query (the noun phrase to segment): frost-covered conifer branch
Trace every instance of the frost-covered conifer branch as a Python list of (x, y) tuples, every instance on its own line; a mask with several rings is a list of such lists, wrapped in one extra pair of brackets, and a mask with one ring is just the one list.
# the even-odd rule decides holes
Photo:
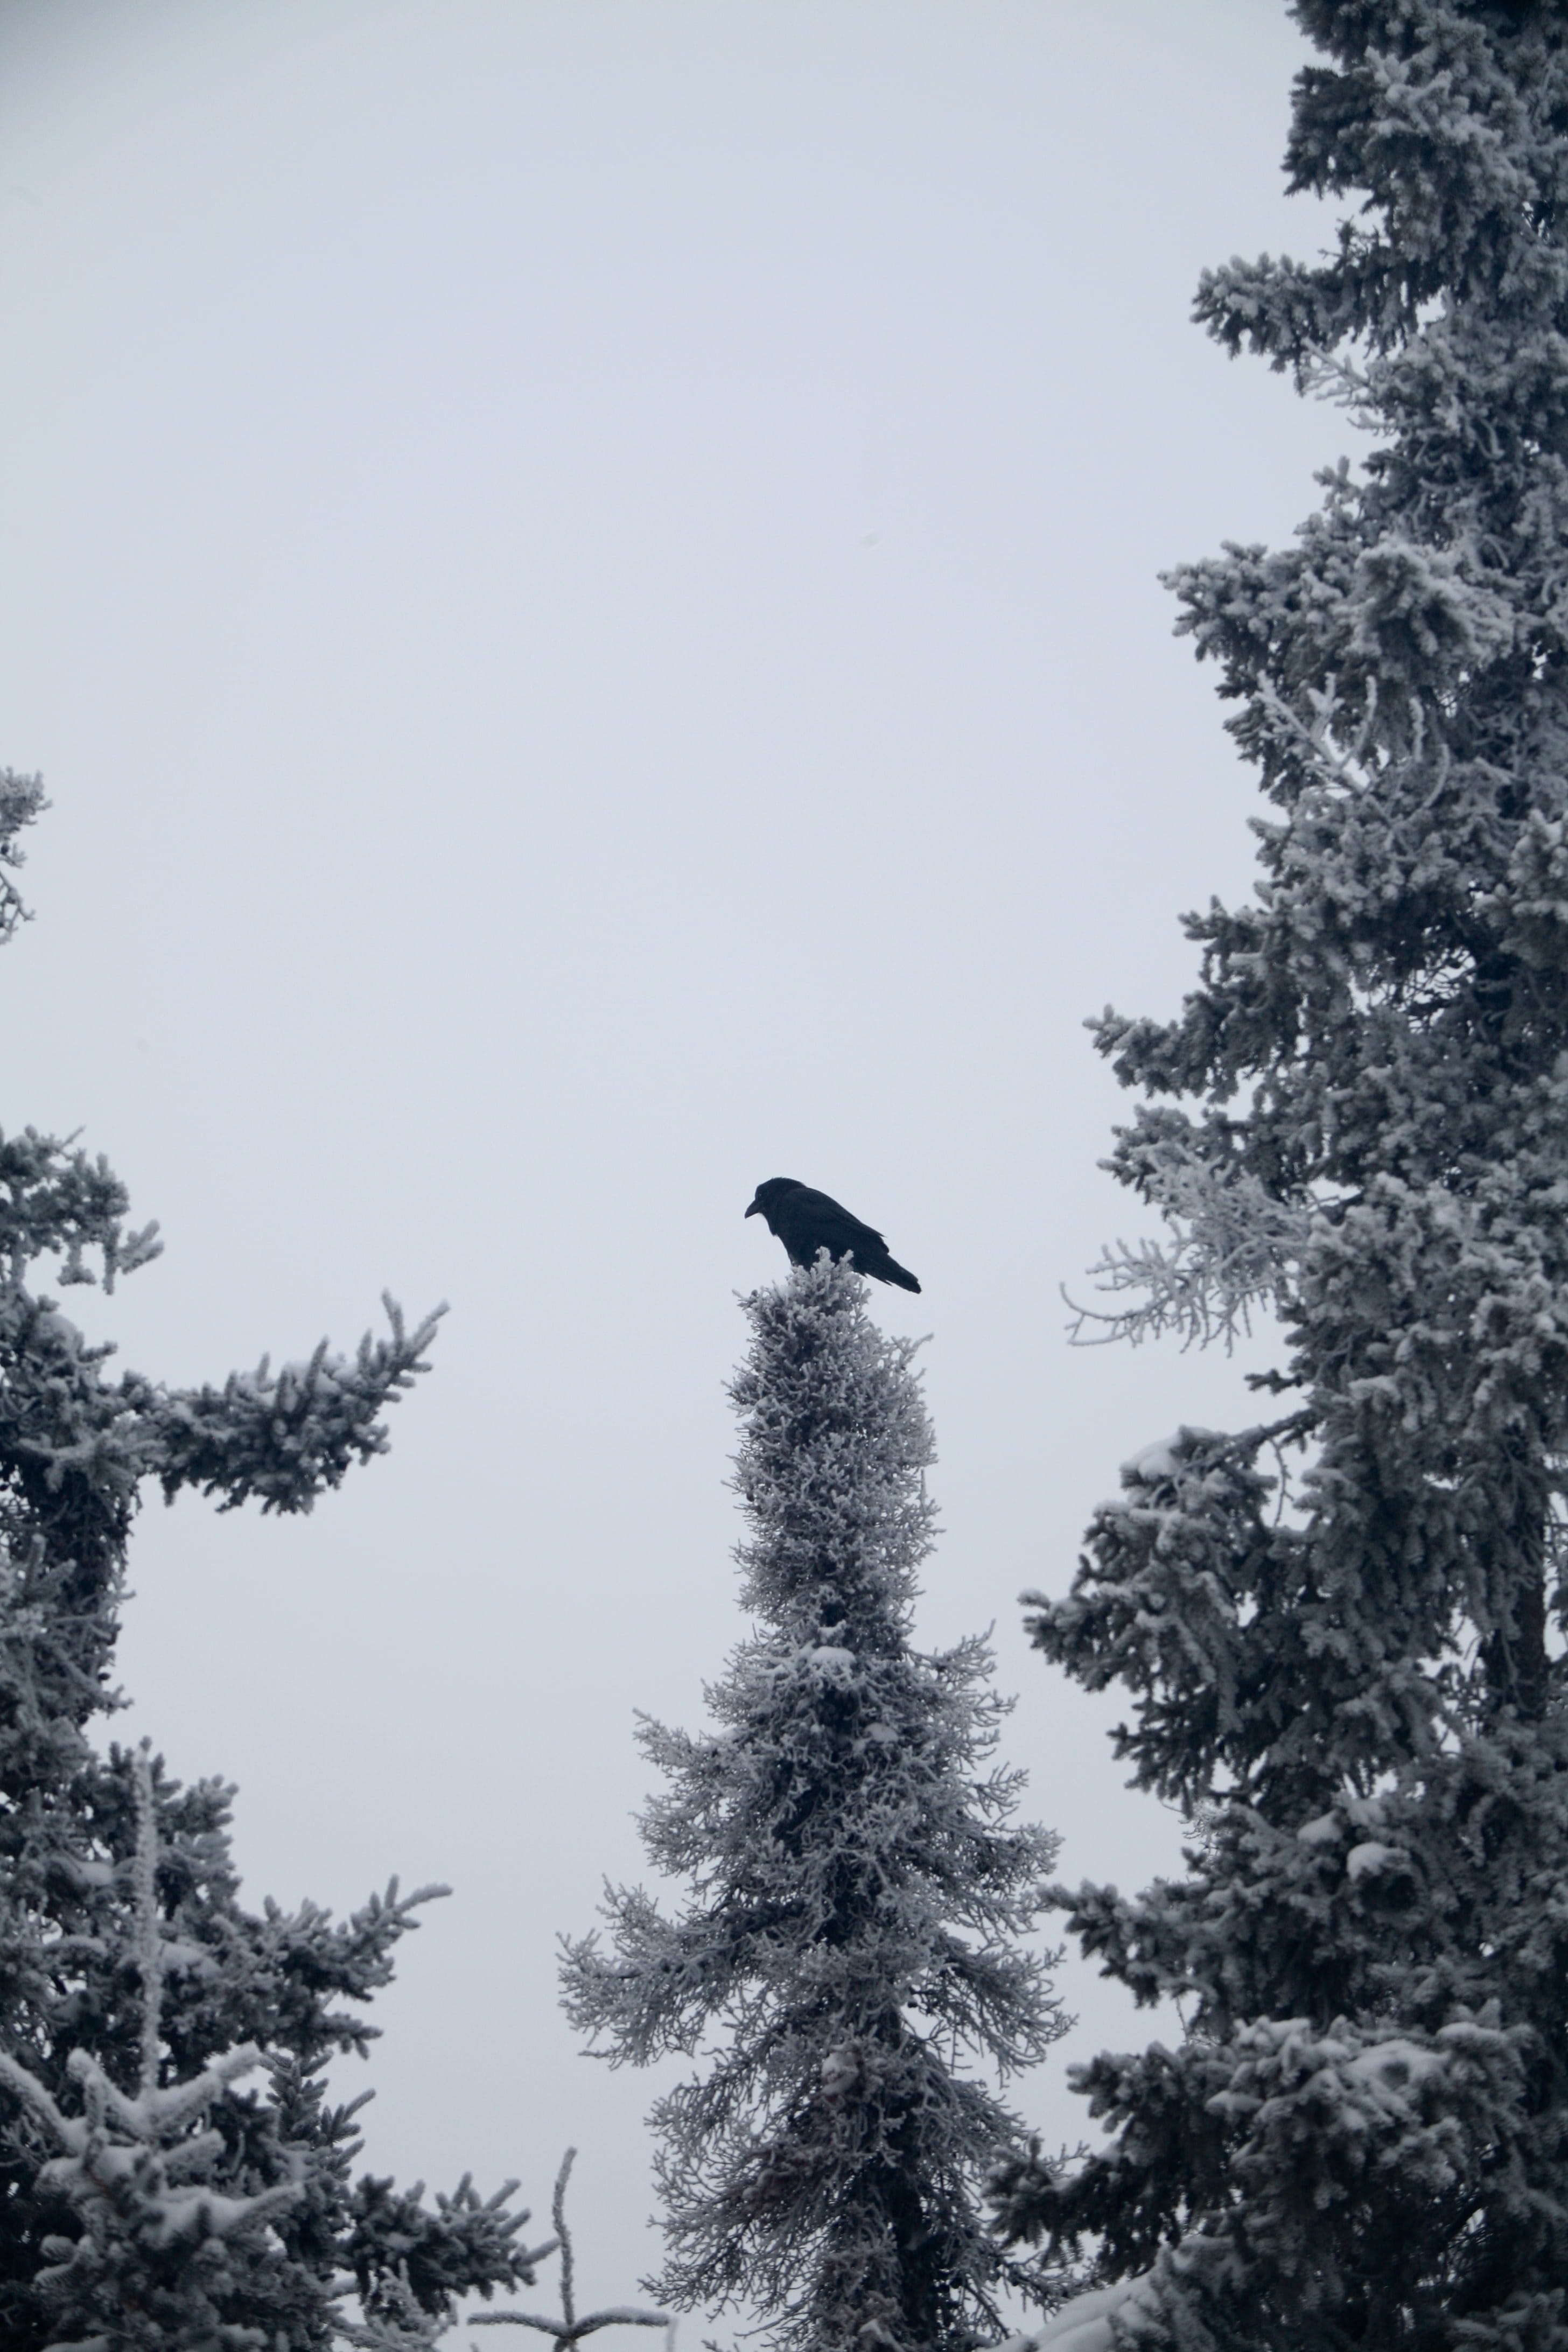
[(1245, 1169), (1214, 1166), (1200, 1138), (1167, 1115), (1157, 1136), (1135, 1144), (1140, 1188), (1159, 1206), (1173, 1238), (1110, 1244), (1089, 1271), (1104, 1294), (1142, 1293), (1141, 1304), (1108, 1313), (1079, 1306), (1063, 1292), (1073, 1315), (1068, 1335), (1075, 1344), (1138, 1343), (1172, 1333), (1186, 1347), (1221, 1341), (1228, 1350), (1251, 1330), (1250, 1311), (1257, 1307), (1279, 1311), (1288, 1307), (1310, 1228), (1311, 1205), (1280, 1201)]
[(118, 1276), (135, 1270), (161, 1254), (156, 1221), (132, 1232), (123, 1224), (130, 1196), (101, 1154), (95, 1158), (72, 1148), (73, 1138), (61, 1141), (29, 1128), (8, 1137), (0, 1135), (0, 1255), (6, 1262), (12, 1292), (19, 1291), (30, 1264), (45, 1255), (58, 1254), (62, 1259), (61, 1284), (94, 1284), (99, 1278), (85, 1261), (89, 1251), (100, 1255), (104, 1289), (112, 1293)]
[[(334, 2312), (331, 2325), (333, 2339), (353, 2347), (353, 2352), (428, 2352), (456, 2324), (448, 2314), (429, 2311), (421, 2305), (409, 2282), (406, 2264), (399, 2264), (381, 2280), (374, 2308), (358, 2320), (342, 2312)], [(353, 2282), (345, 2281), (340, 2291), (344, 2297), (354, 2292)]]
[(1377, 404), (1378, 397), (1374, 369), (1359, 363), (1347, 351), (1304, 354), (1294, 372), (1297, 387), (1305, 395), (1344, 408), (1360, 429), (1376, 433), (1384, 429)]
[(426, 1354), (446, 1306), (439, 1307), (410, 1333), (395, 1301), (383, 1298), (392, 1329), (390, 1339), (362, 1339), (355, 1360), (331, 1354), (324, 1339), (306, 1363), (286, 1365), (274, 1376), (265, 1358), (253, 1374), (231, 1374), (222, 1389), (156, 1393), (145, 1415), (144, 1459), (170, 1498), (186, 1484), (223, 1498), (219, 1507), (229, 1510), (257, 1496), (264, 1511), (308, 1511), (321, 1490), (336, 1486), (354, 1460), (366, 1461), (386, 1450), (387, 1433), (378, 1415), (428, 1367)]
[[(1360, 711), (1348, 740), (1342, 740), (1341, 728), (1345, 704), (1338, 677), (1331, 671), (1321, 686), (1308, 683), (1300, 689), (1311, 715), (1305, 719), (1266, 676), (1254, 680), (1250, 696), (1254, 709), (1295, 747), (1324, 784), (1339, 791), (1360, 795), (1370, 788), (1374, 772), (1370, 763), (1377, 738), (1380, 691), (1375, 675), (1364, 678), (1360, 694)], [(1419, 702), (1412, 701), (1410, 708), (1417, 757), (1426, 724)]]
[[(8, 768), (0, 769), (0, 867), (18, 868), (25, 861), (25, 855), (17, 845), (18, 835), (47, 805), (43, 796), (42, 778), (37, 775), (25, 775)], [(16, 887), (6, 874), (0, 871), (0, 944), (8, 940), (20, 922), (29, 918)]]
[(342, 2249), (366, 2315), (379, 2314), (387, 2283), (404, 2278), (426, 2314), (448, 2315), (459, 2296), (475, 2290), (487, 2299), (498, 2288), (507, 2291), (535, 2284), (535, 2265), (552, 2247), (531, 2250), (520, 2241), (530, 2216), (527, 2209), (507, 2210), (518, 2182), (509, 2179), (488, 2199), (482, 2199), (466, 2174), (452, 2195), (437, 2193), (433, 2212), (424, 2202), (423, 2184), (400, 2192), (392, 2181), (366, 2175), (355, 2185)]

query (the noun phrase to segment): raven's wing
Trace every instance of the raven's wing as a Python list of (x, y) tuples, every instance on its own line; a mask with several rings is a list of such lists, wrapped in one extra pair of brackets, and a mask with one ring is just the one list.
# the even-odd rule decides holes
[(815, 1192), (808, 1184), (778, 1203), (778, 1223), (773, 1226), (795, 1265), (814, 1265), (818, 1249), (826, 1249), (829, 1258), (846, 1258), (862, 1275), (878, 1275), (886, 1282), (881, 1267), (891, 1265), (888, 1247), (874, 1225), (865, 1225), (828, 1192)]
[[(826, 1247), (834, 1259), (862, 1252), (872, 1258), (888, 1256), (885, 1237), (855, 1217), (831, 1196), (804, 1186), (780, 1207), (788, 1223), (781, 1234), (796, 1264), (810, 1265), (820, 1248)], [(796, 1257), (797, 1244), (803, 1254)]]
[(884, 1235), (855, 1217), (832, 1197), (800, 1184), (765, 1213), (771, 1229), (783, 1243), (793, 1265), (809, 1268), (824, 1247), (835, 1261), (847, 1259), (860, 1273), (918, 1293), (921, 1286), (917, 1279), (891, 1258)]

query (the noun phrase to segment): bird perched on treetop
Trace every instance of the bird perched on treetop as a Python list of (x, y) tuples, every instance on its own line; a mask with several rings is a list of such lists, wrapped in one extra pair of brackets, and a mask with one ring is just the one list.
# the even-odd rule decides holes
[(760, 1183), (744, 1216), (762, 1214), (773, 1234), (783, 1242), (793, 1265), (809, 1267), (824, 1247), (835, 1260), (847, 1258), (858, 1273), (920, 1293), (919, 1279), (890, 1257), (884, 1235), (860, 1222), (832, 1198), (793, 1179), (776, 1178)]

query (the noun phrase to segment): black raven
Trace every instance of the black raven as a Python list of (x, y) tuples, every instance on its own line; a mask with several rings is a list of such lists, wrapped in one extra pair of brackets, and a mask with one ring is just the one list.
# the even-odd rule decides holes
[(832, 1198), (793, 1179), (776, 1178), (760, 1183), (744, 1216), (762, 1214), (773, 1234), (783, 1242), (794, 1265), (810, 1266), (824, 1247), (835, 1260), (847, 1258), (858, 1272), (919, 1294), (921, 1286), (914, 1276), (892, 1259), (883, 1235), (858, 1220)]

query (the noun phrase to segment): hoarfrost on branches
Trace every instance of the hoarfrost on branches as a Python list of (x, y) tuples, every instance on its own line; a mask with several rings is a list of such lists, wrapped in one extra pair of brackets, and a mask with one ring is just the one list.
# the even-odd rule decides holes
[(650, 2290), (678, 2308), (751, 2304), (780, 2352), (843, 2352), (866, 2345), (956, 2351), (998, 2324), (997, 2290), (1036, 2276), (1005, 2258), (979, 2210), (979, 2189), (1021, 2128), (991, 2091), (958, 2066), (964, 2053), (1006, 2075), (1037, 2063), (1063, 2028), (1037, 1958), (1019, 1946), (1033, 1926), (1055, 1838), (1012, 1823), (1021, 1777), (991, 1762), (1005, 1705), (985, 1685), (990, 1653), (978, 1639), (930, 1656), (910, 1644), (917, 1571), (931, 1543), (936, 1510), (923, 1486), (933, 1445), (908, 1343), (888, 1339), (868, 1320), (864, 1282), (826, 1257), (745, 1301), (753, 1347), (731, 1391), (743, 1424), (734, 1483), (745, 1513), (742, 1600), (757, 1622), (707, 1698), (716, 1728), (697, 1736), (645, 1722), (641, 1741), (666, 1780), (642, 1820), (649, 1859), (688, 1891), (673, 1917), (639, 1888), (607, 1891), (608, 1952), (594, 1935), (565, 1947), (566, 2010), (613, 2064), (682, 2053), (702, 2063), (653, 2109), (668, 2257)]
[(17, 845), (17, 835), (45, 807), (41, 777), (23, 775), (8, 768), (0, 769), (0, 944), (9, 938), (26, 914), (18, 891), (5, 868), (16, 868), (25, 862), (25, 855)]
[(1144, 1196), (1157, 1202), (1172, 1237), (1110, 1244), (1089, 1271), (1103, 1293), (1136, 1296), (1137, 1303), (1108, 1312), (1074, 1305), (1069, 1336), (1080, 1344), (1126, 1340), (1132, 1344), (1173, 1333), (1184, 1346), (1222, 1341), (1228, 1349), (1250, 1332), (1253, 1309), (1288, 1310), (1294, 1272), (1308, 1236), (1312, 1211), (1310, 1202), (1281, 1202), (1244, 1170), (1216, 1172), (1170, 1114), (1159, 1136), (1148, 1138), (1140, 1156)]
[[(1184, 1872), (1132, 1898), (1095, 1885), (1056, 1893), (1084, 1950), (1143, 2001), (1180, 2000), (1187, 2028), (1176, 2047), (1102, 2054), (1075, 2073), (1109, 2138), (1075, 2166), (1019, 2158), (997, 2176), (998, 2217), (1016, 2240), (1089, 2257), (1082, 2284), (1137, 2294), (1080, 2324), (1160, 2350), (1568, 2352), (1568, 19), (1560, 8), (1453, 0), (1298, 0), (1293, 14), (1323, 56), (1298, 79), (1287, 163), (1294, 186), (1357, 202), (1321, 262), (1235, 262), (1202, 280), (1197, 316), (1229, 351), (1256, 350), (1309, 390), (1331, 382), (1377, 436), (1362, 467), (1326, 469), (1321, 507), (1284, 551), (1237, 545), (1171, 575), (1195, 651), (1218, 664), (1232, 735), (1268, 799), (1255, 901), (1188, 918), (1202, 969), (1176, 1021), (1102, 1016), (1096, 1041), (1140, 1101), (1110, 1165), (1171, 1226), (1170, 1241), (1110, 1252), (1101, 1278), (1139, 1301), (1101, 1320), (1107, 1336), (1230, 1339), (1258, 1305), (1279, 1318), (1279, 1360), (1253, 1384), (1296, 1401), (1286, 1419), (1228, 1436), (1190, 1429), (1130, 1464), (1065, 1598), (1033, 1597), (1035, 1641), (1082, 1684), (1131, 1696), (1116, 1743), (1139, 1783), (1181, 1807), (1192, 1826)], [(1300, 1451), (1293, 1511), (1262, 1464)]]

